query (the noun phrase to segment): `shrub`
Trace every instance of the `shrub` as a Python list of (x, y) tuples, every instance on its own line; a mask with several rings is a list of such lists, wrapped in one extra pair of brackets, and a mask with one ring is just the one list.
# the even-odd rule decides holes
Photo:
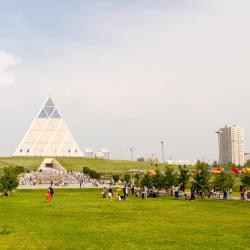
[(250, 187), (250, 174), (244, 174), (241, 176), (241, 180), (242, 184), (246, 186), (246, 187)]
[(174, 171), (174, 169), (170, 167), (166, 167), (164, 172), (163, 183), (163, 187), (167, 190), (173, 186), (175, 186), (177, 183), (177, 175)]
[(18, 185), (19, 184), (18, 175), (16, 168), (10, 167), (6, 167), (3, 169), (3, 173), (1, 174), (0, 181), (0, 191), (6, 193), (8, 195), (9, 192), (15, 189)]
[(126, 183), (130, 182), (131, 177), (130, 174), (125, 174), (124, 176), (124, 180)]
[(140, 186), (140, 182), (141, 176), (139, 174), (135, 174), (134, 177), (135, 181), (134, 182), (136, 187), (139, 187)]
[(16, 174), (20, 174), (26, 172), (25, 168), (22, 166), (16, 166), (14, 169), (14, 170)]
[(97, 171), (91, 170), (91, 169), (87, 167), (83, 167), (83, 168), (82, 172), (87, 175), (89, 175), (89, 177), (95, 179), (100, 180), (101, 178), (101, 173), (95, 172)]
[(145, 174), (142, 179), (140, 185), (142, 187), (146, 186), (147, 188), (151, 188), (153, 187), (153, 183), (152, 176), (150, 176), (146, 174)]
[(118, 174), (114, 174), (113, 176), (112, 174), (112, 177), (115, 183), (119, 181), (119, 177), (120, 178)]
[(198, 161), (196, 165), (195, 172), (194, 176), (193, 177), (192, 186), (198, 190), (198, 191), (202, 191), (202, 198), (204, 198), (204, 192), (208, 190), (209, 186), (209, 182), (211, 177), (211, 175), (208, 170), (209, 170), (209, 166), (207, 163), (201, 162)]
[(232, 188), (235, 180), (235, 176), (234, 175), (230, 173), (226, 173), (222, 172), (221, 174), (215, 176), (214, 180), (213, 181), (213, 187), (222, 191), (226, 191), (230, 188)]

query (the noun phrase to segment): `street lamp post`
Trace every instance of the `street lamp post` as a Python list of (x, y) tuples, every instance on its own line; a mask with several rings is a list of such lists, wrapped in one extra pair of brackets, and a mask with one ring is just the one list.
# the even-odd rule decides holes
[(162, 149), (162, 158), (163, 164), (165, 162), (164, 153), (164, 141), (159, 142), (161, 143)]
[(133, 147), (130, 148), (131, 158), (131, 162), (133, 159)]

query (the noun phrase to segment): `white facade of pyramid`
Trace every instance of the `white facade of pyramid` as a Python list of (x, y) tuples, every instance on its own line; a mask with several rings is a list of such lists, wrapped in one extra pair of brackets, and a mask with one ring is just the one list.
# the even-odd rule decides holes
[(72, 135), (71, 131), (69, 129), (62, 118), (50, 96), (46, 100), (44, 105), (35, 119), (16, 150), (13, 156), (54, 156), (79, 157), (84, 156), (80, 148)]

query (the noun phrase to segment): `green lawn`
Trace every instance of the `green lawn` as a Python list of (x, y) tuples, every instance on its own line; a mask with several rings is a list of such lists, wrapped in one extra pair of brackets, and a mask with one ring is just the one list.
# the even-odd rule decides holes
[[(88, 167), (94, 170), (102, 172), (113, 172), (111, 173), (120, 172), (125, 172), (132, 169), (154, 169), (157, 167), (153, 166), (153, 167), (148, 163), (120, 160), (102, 160), (83, 158), (73, 158), (59, 157), (61, 158), (56, 158), (66, 169), (71, 170), (80, 170), (84, 167)], [(14, 166), (16, 165), (23, 166), (29, 169), (36, 170), (42, 162), (43, 158), (41, 157), (2, 157), (0, 160), (0, 168), (6, 166)], [(160, 163), (157, 168), (163, 168), (166, 166)]]
[(164, 197), (155, 199), (130, 198), (126, 201), (108, 201), (101, 198), (100, 190), (76, 189), (56, 190), (55, 202), (49, 203), (45, 202), (45, 190), (17, 190), (14, 196), (7, 198), (0, 197), (0, 249), (100, 249), (228, 249), (250, 249), (250, 203), (238, 201), (218, 201), (212, 200), (200, 201), (196, 200), (191, 202), (182, 200), (176, 200)]

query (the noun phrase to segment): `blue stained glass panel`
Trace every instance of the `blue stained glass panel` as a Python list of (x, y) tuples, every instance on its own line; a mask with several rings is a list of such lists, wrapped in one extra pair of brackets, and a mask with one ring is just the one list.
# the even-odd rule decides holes
[(43, 110), (45, 109), (42, 109), (38, 117), (39, 118), (47, 118), (47, 115), (45, 111)]
[(55, 110), (52, 115), (51, 118), (61, 118), (61, 117), (57, 110)]
[(51, 116), (52, 112), (53, 114), (54, 108), (55, 107), (44, 107), (45, 110), (48, 116)]

